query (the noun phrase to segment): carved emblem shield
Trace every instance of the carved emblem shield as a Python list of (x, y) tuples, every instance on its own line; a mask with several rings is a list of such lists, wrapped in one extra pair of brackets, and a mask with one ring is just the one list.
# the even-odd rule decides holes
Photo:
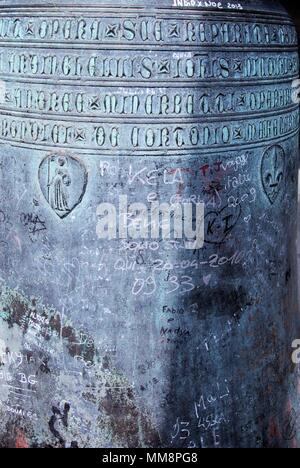
[(284, 189), (285, 173), (285, 154), (283, 148), (279, 145), (274, 145), (267, 149), (264, 154), (262, 159), (261, 172), (262, 182), (264, 190), (271, 204), (274, 204), (279, 195)]
[(70, 214), (81, 202), (85, 193), (88, 179), (87, 171), (83, 163), (76, 158), (65, 154), (56, 153), (50, 155), (43, 160), (39, 169), (39, 180), (42, 193), (52, 209), (60, 218), (64, 218)]

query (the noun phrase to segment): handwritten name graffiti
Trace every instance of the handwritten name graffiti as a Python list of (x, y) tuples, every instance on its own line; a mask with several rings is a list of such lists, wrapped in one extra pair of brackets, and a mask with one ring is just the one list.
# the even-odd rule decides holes
[(225, 242), (226, 239), (230, 234), (237, 224), (240, 218), (242, 212), (240, 204), (235, 208), (227, 206), (219, 211), (212, 211), (206, 214), (205, 219), (206, 224), (205, 241), (206, 243), (219, 245)]
[(173, 7), (182, 8), (209, 8), (221, 10), (225, 9), (234, 10), (243, 10), (244, 8), (241, 3), (231, 2), (226, 1), (198, 0), (172, 0), (173, 2)]
[(207, 394), (202, 394), (194, 404), (194, 419), (188, 418), (184, 419), (179, 417), (177, 418), (171, 433), (171, 445), (187, 448), (196, 448), (217, 447), (221, 446), (222, 442), (221, 432), (230, 426), (230, 419), (227, 413), (227, 408), (229, 407), (231, 394), (228, 385), (227, 380), (221, 383), (217, 382), (211, 392)]
[(97, 208), (97, 212), (98, 222), (96, 231), (99, 239), (107, 239), (111, 240), (119, 238), (122, 239), (156, 239), (167, 240), (172, 237), (172, 232), (175, 239), (185, 239), (185, 245), (188, 250), (202, 249), (204, 242), (204, 203), (196, 204), (195, 211), (192, 204), (185, 204), (182, 206), (179, 204), (170, 205), (167, 203), (160, 203), (154, 200), (150, 203), (150, 207), (140, 202), (129, 205), (127, 195), (120, 195), (118, 207), (110, 203), (102, 203)]

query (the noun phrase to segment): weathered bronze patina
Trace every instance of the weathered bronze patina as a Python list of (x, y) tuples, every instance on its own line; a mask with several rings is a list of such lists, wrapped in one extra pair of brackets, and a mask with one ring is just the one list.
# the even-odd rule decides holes
[[(0, 304), (0, 447), (289, 447), (299, 445), (299, 384), (296, 366), (291, 359), (293, 340), (300, 337), (296, 296), (295, 241), (299, 113), (293, 81), (298, 78), (297, 36), (290, 19), (276, 1), (109, 0), (54, 1), (6, 0), (0, 4)], [(116, 207), (116, 221), (120, 221), (120, 199), (122, 204), (127, 203), (166, 203), (180, 206), (205, 203), (205, 235), (203, 248), (193, 248), (171, 228), (169, 240), (150, 234), (145, 226), (135, 240), (133, 224), (140, 219), (136, 210), (126, 219), (128, 231), (124, 234), (124, 224), (118, 224), (115, 238), (101, 239), (104, 203)]]

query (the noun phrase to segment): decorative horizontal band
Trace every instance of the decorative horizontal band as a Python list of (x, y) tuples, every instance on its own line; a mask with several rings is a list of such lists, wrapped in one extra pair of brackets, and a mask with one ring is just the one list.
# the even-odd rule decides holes
[(279, 18), (286, 22), (291, 22), (291, 18), (283, 8), (266, 8), (266, 3), (263, 8), (250, 6), (246, 7), (240, 2), (230, 2), (227, 0), (220, 0), (216, 1), (208, 0), (169, 0), (164, 3), (160, 1), (145, 4), (146, 0), (139, 5), (136, 3), (130, 2), (119, 4), (116, 2), (107, 1), (101, 4), (100, 0), (79, 5), (76, 0), (58, 1), (44, 5), (39, 3), (32, 4), (32, 0), (23, 0), (19, 5), (6, 3), (0, 5), (0, 14), (9, 15), (28, 15), (32, 16), (37, 15), (57, 15), (59, 12), (69, 16), (76, 15), (99, 15), (109, 13), (116, 15), (126, 16), (129, 14), (160, 14), (173, 15), (179, 18), (185, 15), (193, 16), (207, 16), (205, 17), (220, 15), (229, 19), (234, 18), (240, 19), (255, 14), (255, 19), (263, 18), (267, 21), (271, 21)]
[(162, 151), (186, 149), (192, 150), (206, 148), (230, 147), (236, 145), (240, 146), (257, 143), (283, 137), (299, 128), (299, 113), (298, 109), (291, 112), (280, 114), (272, 117), (268, 116), (254, 119), (225, 121), (220, 120), (212, 122), (194, 123), (179, 122), (175, 123), (161, 122), (144, 124), (139, 122), (118, 124), (92, 123), (84, 122), (80, 123), (32, 119), (25, 117), (21, 118), (2, 115), (0, 119), (0, 140), (8, 142), (53, 145), (67, 148), (112, 150), (117, 151), (127, 151), (158, 150)]
[(213, 18), (167, 18), (154, 16), (126, 17), (107, 16), (107, 14), (100, 17), (81, 16), (77, 18), (73, 16), (53, 17), (40, 16), (36, 17), (0, 17), (0, 41), (16, 43), (59, 44), (80, 44), (87, 46), (91, 44), (125, 45), (129, 47), (133, 45), (170, 45), (187, 46), (212, 45), (228, 47), (249, 46), (297, 46), (297, 34), (293, 25), (276, 22), (246, 21), (242, 18), (238, 23), (235, 19)]
[[(170, 157), (174, 158), (178, 157), (188, 159), (192, 156), (200, 155), (213, 156), (217, 153), (218, 155), (223, 153), (228, 154), (228, 151), (241, 151), (241, 147), (238, 143), (233, 145), (229, 149), (226, 145), (209, 148), (203, 148), (184, 149), (186, 148), (164, 150), (160, 149), (136, 150), (129, 150), (123, 151), (121, 150), (116, 153), (116, 149), (105, 150), (97, 148), (93, 149), (89, 148), (83, 148), (79, 149), (75, 147), (69, 147), (68, 150), (75, 152), (83, 157), (98, 156), (102, 155), (106, 157), (113, 158), (117, 157), (122, 158), (128, 156), (135, 158), (148, 156), (161, 158)], [(5, 146), (9, 146), (20, 149), (31, 149), (31, 156), (38, 156), (40, 152), (53, 151), (53, 145), (46, 143), (34, 143), (20, 142), (8, 139), (4, 140), (0, 138), (0, 152), (2, 147), (2, 151)], [(272, 141), (273, 144), (289, 141), (293, 138), (299, 138), (299, 126), (297, 129), (288, 133), (284, 136), (275, 138)], [(243, 151), (253, 150), (257, 148), (260, 148), (271, 142), (268, 139), (264, 140), (263, 139), (256, 143), (249, 143), (242, 146)], [(65, 146), (55, 145), (55, 151), (60, 150), (65, 151)]]
[(243, 80), (276, 80), (293, 77), (299, 73), (299, 58), (297, 52), (284, 52), (280, 54), (272, 52), (264, 53), (251, 52), (245, 53), (238, 52), (233, 54), (226, 52), (207, 51), (175, 53), (171, 53), (160, 50), (134, 52), (129, 50), (104, 52), (90, 52), (80, 53), (71, 50), (67, 52), (31, 50), (10, 50), (0, 47), (0, 78), (11, 77), (63, 80), (87, 80), (101, 82), (110, 82), (117, 81), (121, 83), (136, 81), (142, 83), (165, 82), (185, 80), (198, 83), (202, 81), (217, 80), (224, 83), (231, 80), (239, 82)]
[(248, 118), (256, 114), (277, 113), (295, 106), (296, 98), (298, 101), (298, 90), (292, 87), (290, 82), (270, 87), (269, 85), (255, 86), (245, 86), (241, 89), (236, 87), (208, 88), (187, 86), (181, 89), (172, 87), (163, 88), (145, 87), (124, 87), (114, 88), (102, 86), (97, 87), (65, 86), (59, 86), (44, 84), (18, 84), (11, 82), (3, 82), (4, 87), (0, 101), (0, 109), (17, 115), (23, 113), (33, 117), (37, 116), (43, 118), (52, 117), (56, 119), (64, 118), (69, 119), (73, 118), (78, 120), (91, 119), (121, 120), (130, 119), (160, 119), (177, 120), (181, 118), (200, 119), (221, 118)]

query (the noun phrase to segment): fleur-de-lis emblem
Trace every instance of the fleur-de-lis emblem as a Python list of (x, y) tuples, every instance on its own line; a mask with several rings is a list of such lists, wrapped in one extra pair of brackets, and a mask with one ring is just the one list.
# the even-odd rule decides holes
[(274, 204), (279, 195), (282, 191), (284, 187), (285, 173), (285, 154), (283, 148), (279, 145), (274, 145), (266, 150), (264, 154), (262, 159), (261, 172), (262, 182), (264, 190), (271, 204)]

